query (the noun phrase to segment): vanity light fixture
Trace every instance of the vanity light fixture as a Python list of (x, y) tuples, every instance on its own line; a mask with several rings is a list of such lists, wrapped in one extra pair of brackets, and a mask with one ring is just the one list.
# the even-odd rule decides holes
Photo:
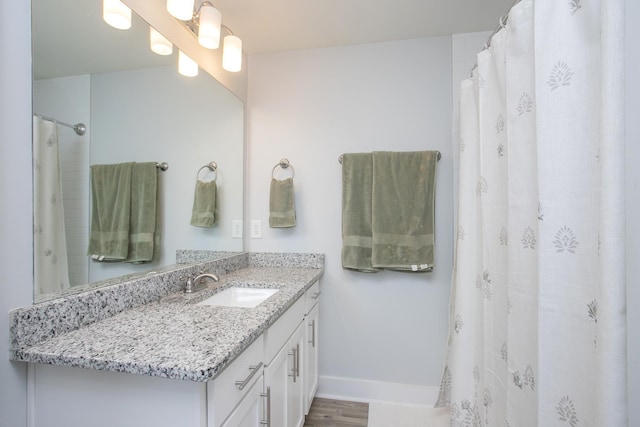
[(221, 20), (221, 13), (208, 0), (201, 4), (201, 5), (197, 14), (198, 18), (198, 42), (204, 47), (210, 49), (218, 49), (220, 42)]
[(131, 10), (119, 0), (103, 0), (103, 19), (106, 23), (115, 28), (125, 30), (131, 28)]
[(236, 36), (225, 26), (224, 28), (230, 33), (224, 37), (223, 44), (223, 52), (222, 65), (224, 69), (230, 72), (237, 72), (241, 70), (242, 60), (242, 40)]
[[(222, 65), (223, 69), (232, 72), (237, 72), (241, 70), (242, 62), (242, 40), (238, 37), (234, 35), (230, 29), (222, 24), (221, 14), (219, 10), (215, 8), (211, 2), (207, 0), (203, 2), (194, 10), (194, 1), (176, 0), (167, 0), (167, 8), (171, 14), (182, 22), (198, 39), (199, 44), (208, 49), (217, 49), (220, 44), (220, 36), (223, 29), (230, 33), (224, 39), (223, 44)], [(186, 14), (187, 5), (184, 5), (185, 13), (179, 15), (171, 11), (176, 5), (189, 3), (192, 10), (191, 14)]]
[(167, 55), (171, 55), (173, 51), (173, 44), (166, 38), (156, 30), (152, 27), (150, 27), (150, 49), (156, 54), (165, 56)]
[(195, 0), (167, 0), (166, 5), (167, 11), (173, 16), (177, 19), (185, 21), (191, 20), (193, 15)]
[(198, 75), (198, 64), (192, 59), (179, 49), (178, 66), (178, 71), (181, 75), (189, 77), (194, 77)]

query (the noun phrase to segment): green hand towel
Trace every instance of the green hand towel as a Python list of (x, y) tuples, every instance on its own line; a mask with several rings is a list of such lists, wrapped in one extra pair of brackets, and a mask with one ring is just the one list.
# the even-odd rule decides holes
[(435, 177), (437, 161), (437, 152), (429, 151), (420, 152), (373, 152), (373, 161), (372, 233), (373, 237), (372, 263), (374, 267), (405, 271), (432, 271), (434, 264), (434, 211)]
[(133, 162), (111, 165), (91, 165), (92, 183), (92, 209), (91, 226), (88, 253), (93, 258), (103, 261), (122, 260), (127, 259), (129, 240), (131, 190), (131, 177)]
[(296, 226), (296, 217), (293, 180), (291, 177), (284, 180), (277, 180), (273, 178), (270, 185), (270, 195), (269, 206), (270, 210), (269, 219), (269, 225), (273, 228), (286, 228)]
[(215, 181), (204, 182), (204, 181), (197, 180), (194, 195), (194, 199), (192, 211), (191, 225), (198, 227), (203, 227), (212, 228), (217, 222), (217, 206), (216, 202), (217, 192), (217, 186)]
[(155, 161), (147, 163), (135, 163), (132, 168), (131, 183), (131, 208), (129, 236), (129, 247), (126, 262), (135, 263), (153, 262), (156, 243), (157, 205), (157, 169)]
[(363, 272), (377, 272), (379, 269), (373, 268), (372, 261), (372, 194), (373, 162), (371, 153), (347, 153), (343, 155), (342, 168), (342, 235), (343, 239), (342, 254), (342, 266), (346, 269), (351, 269)]

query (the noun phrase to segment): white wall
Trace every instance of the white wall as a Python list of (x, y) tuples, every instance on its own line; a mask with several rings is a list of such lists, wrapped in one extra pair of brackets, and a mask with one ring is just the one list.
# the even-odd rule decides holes
[(640, 427), (640, 409), (638, 405), (640, 398), (640, 289), (639, 285), (640, 269), (640, 228), (640, 169), (638, 165), (640, 158), (640, 83), (637, 77), (640, 75), (640, 49), (638, 45), (640, 38), (640, 1), (627, 0), (626, 5), (626, 117), (626, 204), (627, 226), (627, 308), (628, 347), (629, 427)]
[(26, 365), (17, 363), (8, 361), (8, 310), (28, 304), (32, 301), (32, 226), (31, 169), (31, 91), (30, 2), (26, 0), (0, 0), (0, 107), (0, 198), (2, 205), (0, 212), (0, 271), (2, 275), (0, 283), (0, 426), (26, 427)]
[[(342, 394), (361, 399), (391, 399), (395, 397), (375, 394), (379, 382), (414, 385), (417, 400), (433, 398), (424, 391), (433, 391), (439, 385), (447, 337), (449, 297), (453, 246), (452, 217), (451, 100), (451, 37), (433, 38), (250, 56), (249, 64), (248, 119), (248, 185), (247, 220), (261, 220), (263, 225), (263, 239), (248, 239), (247, 251), (268, 251), (322, 252), (327, 255), (321, 315), (320, 394)], [(344, 152), (368, 152), (375, 150), (407, 151), (414, 150), (439, 150), (443, 157), (438, 164), (436, 198), (436, 266), (433, 274), (382, 272), (374, 275), (348, 271), (341, 269), (341, 168), (337, 157)], [(268, 229), (269, 184), (273, 166), (283, 157), (288, 158), (295, 169), (297, 225), (290, 229)]]

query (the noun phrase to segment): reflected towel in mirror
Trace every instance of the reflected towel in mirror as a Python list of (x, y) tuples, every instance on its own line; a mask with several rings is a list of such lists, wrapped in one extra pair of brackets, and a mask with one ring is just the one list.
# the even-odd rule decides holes
[(192, 211), (192, 216), (190, 224), (193, 226), (209, 228), (213, 227), (217, 222), (218, 213), (217, 200), (217, 186), (216, 181), (205, 182), (197, 179), (194, 194), (194, 199)]

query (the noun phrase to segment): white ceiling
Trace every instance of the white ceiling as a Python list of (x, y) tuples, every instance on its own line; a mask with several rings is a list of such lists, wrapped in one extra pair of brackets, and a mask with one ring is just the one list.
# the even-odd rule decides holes
[(508, 12), (515, 0), (211, 0), (222, 13), (223, 23), (242, 39), (244, 50), (249, 54), (309, 48), (313, 48), (428, 37), (470, 32), (492, 30), (497, 26), (500, 17)]
[[(222, 12), (222, 22), (243, 40), (243, 49), (248, 55), (272, 52), (429, 37), (471, 32), (492, 30), (497, 26), (500, 16), (506, 14), (514, 0), (210, 0)], [(175, 63), (175, 58), (163, 58), (151, 53), (148, 48), (148, 26), (137, 17), (129, 31), (113, 30), (101, 21), (101, 0), (32, 0), (33, 10), (34, 66), (36, 78), (54, 77), (125, 69), (120, 63), (126, 60), (127, 68)], [(196, 0), (197, 6), (204, 0)]]

